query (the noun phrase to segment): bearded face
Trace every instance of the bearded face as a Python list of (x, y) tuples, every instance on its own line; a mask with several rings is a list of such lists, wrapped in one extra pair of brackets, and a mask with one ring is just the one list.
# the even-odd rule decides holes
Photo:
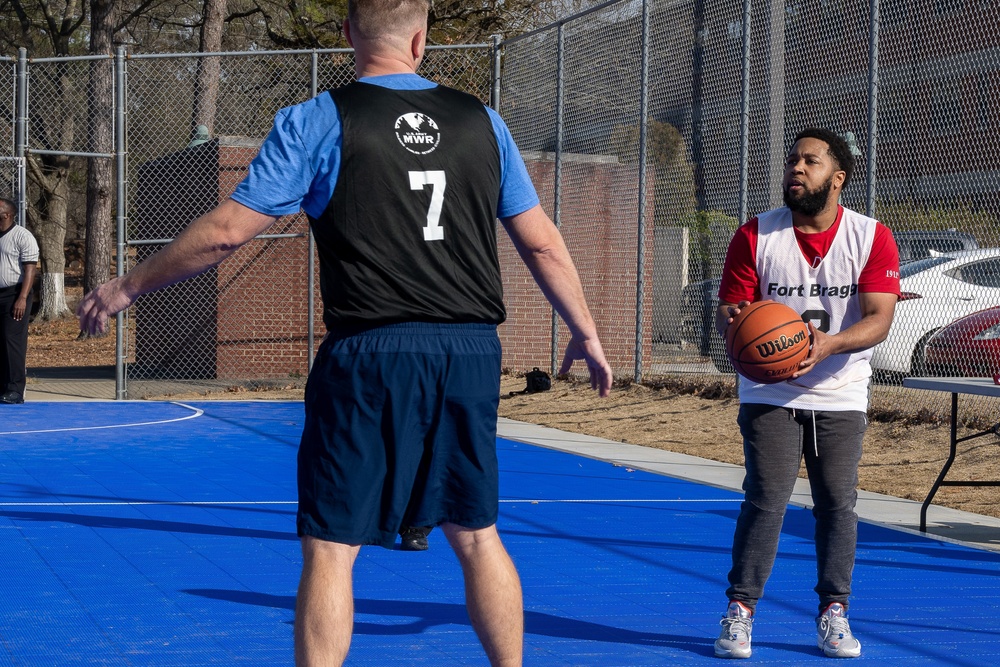
[(787, 182), (783, 185), (783, 199), (785, 204), (791, 211), (812, 217), (817, 215), (826, 207), (833, 184), (832, 174), (827, 180), (811, 190), (806, 184), (795, 183), (798, 187), (793, 188), (791, 184)]

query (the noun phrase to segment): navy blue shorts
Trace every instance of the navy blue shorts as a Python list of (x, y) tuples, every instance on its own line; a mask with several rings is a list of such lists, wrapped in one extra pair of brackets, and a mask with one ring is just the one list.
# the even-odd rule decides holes
[(447, 522), (470, 528), (484, 528), (495, 524), (498, 513), (498, 467), (496, 455), (496, 428), (500, 378), (501, 348), (495, 325), (406, 323), (381, 327), (351, 335), (326, 337), (314, 361), (305, 392), (305, 424), (298, 455), (298, 533), (331, 542), (392, 546), (401, 525), (432, 526)]

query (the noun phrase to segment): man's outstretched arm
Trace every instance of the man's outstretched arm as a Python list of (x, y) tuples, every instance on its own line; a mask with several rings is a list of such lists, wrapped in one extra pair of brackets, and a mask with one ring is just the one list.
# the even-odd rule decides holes
[(269, 227), (277, 218), (254, 211), (228, 198), (216, 208), (191, 223), (171, 243), (124, 275), (103, 284), (85, 296), (76, 310), (81, 330), (89, 334), (106, 332), (109, 317), (129, 307), (140, 295), (160, 289), (199, 274), (218, 264), (244, 244)]

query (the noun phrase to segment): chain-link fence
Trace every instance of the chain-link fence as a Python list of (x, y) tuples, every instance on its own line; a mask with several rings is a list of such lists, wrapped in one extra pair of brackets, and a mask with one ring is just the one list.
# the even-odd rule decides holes
[[(726, 246), (736, 227), (751, 216), (780, 205), (783, 158), (795, 133), (809, 125), (839, 131), (857, 152), (858, 168), (842, 199), (845, 206), (877, 216), (894, 231), (904, 262), (903, 292), (892, 331), (875, 352), (876, 401), (891, 409), (912, 405), (900, 387), (903, 376), (931, 373), (990, 375), (1000, 367), (989, 316), (953, 335), (947, 325), (963, 315), (1000, 305), (1000, 104), (1000, 10), (991, 3), (821, 3), (616, 0), (499, 44), (430, 49), (420, 74), (472, 92), (501, 111), (522, 151), (545, 208), (559, 225), (574, 255), (616, 376), (645, 380), (678, 373), (713, 378), (732, 377), (712, 320)], [(83, 206), (76, 168), (102, 159), (114, 164), (121, 269), (148, 255), (231, 192), (269, 129), (275, 112), (354, 78), (351, 51), (144, 55), (0, 62), (30, 89), (22, 140), (15, 103), (3, 140), (54, 173), (68, 173), (66, 197), (72, 209)], [(162, 393), (164, 386), (299, 384), (309, 368), (319, 308), (309, 231), (302, 216), (289, 216), (211, 273), (142, 299), (120, 320), (119, 397)], [(500, 236), (509, 319), (502, 329), (507, 367), (553, 366), (568, 335), (531, 282), (506, 237)], [(980, 248), (964, 257), (938, 257), (938, 252)], [(0, 92), (17, 100), (15, 85), (2, 82)], [(116, 102), (108, 105), (105, 82), (111, 78)]]
[[(354, 79), (353, 53), (349, 50), (328, 51), (139, 56), (128, 58), (126, 92), (129, 157), (127, 241), (129, 264), (143, 260), (175, 236), (186, 224), (229, 196), (243, 177), (279, 109), (310, 99), (321, 91), (341, 86)], [(302, 386), (316, 344), (315, 325), (322, 315), (312, 243), (305, 214), (285, 217), (218, 267), (182, 283), (140, 298), (128, 313), (123, 346), (128, 361), (126, 379), (130, 395), (162, 394), (165, 389)], [(481, 45), (469, 48), (429, 49), (420, 73), (473, 91), (486, 101), (490, 93), (490, 49)], [(215, 67), (211, 85), (205, 88), (198, 73), (210, 66)], [(198, 119), (196, 110), (210, 105), (213, 111)]]
[[(28, 59), (22, 49), (19, 59), (2, 59), (11, 76), (0, 78), (0, 99), (11, 100), (2, 120), (7, 154), (24, 156), (10, 163), (31, 166), (31, 191), (11, 190), (11, 197), (23, 204), (31, 201), (35, 233), (50, 256), (61, 256), (67, 229), (83, 210), (100, 217), (106, 227), (109, 250), (118, 236), (112, 271), (123, 272), (164, 245), (194, 219), (227, 197), (243, 177), (278, 111), (354, 79), (353, 53), (349, 50), (200, 54), (126, 55)], [(117, 398), (125, 398), (234, 387), (244, 390), (278, 386), (301, 386), (311, 362), (316, 337), (315, 324), (321, 316), (312, 243), (304, 214), (284, 218), (217, 269), (141, 299), (117, 319)], [(495, 44), (428, 48), (420, 73), (471, 92), (487, 103), (492, 96)], [(101, 173), (111, 206), (99, 212), (85, 194)], [(6, 162), (0, 161), (0, 178), (6, 179)]]
[(16, 109), (17, 99), (15, 94), (17, 69), (15, 59), (0, 57), (0, 100), (4, 100), (0, 114), (0, 153), (9, 156), (15, 156), (15, 147), (14, 142)]
[[(714, 310), (726, 247), (737, 225), (763, 211), (782, 205), (781, 179), (785, 155), (796, 133), (809, 125), (832, 129), (847, 139), (858, 159), (856, 172), (843, 197), (843, 205), (876, 216), (894, 231), (903, 261), (903, 294), (889, 338), (875, 350), (875, 404), (884, 409), (910, 411), (916, 399), (900, 387), (903, 377), (922, 374), (991, 375), (1000, 370), (1000, 346), (993, 342), (1000, 317), (988, 314), (954, 332), (948, 325), (961, 316), (1000, 305), (1000, 139), (1000, 9), (993, 3), (714, 2), (697, 0), (685, 2), (609, 2), (504, 44), (501, 110), (521, 148), (541, 152), (539, 171), (558, 174), (551, 192), (543, 186), (546, 209), (555, 211), (583, 275), (597, 278), (586, 290), (604, 337), (637, 342), (630, 350), (615, 350), (615, 373), (645, 380), (674, 373), (732, 374), (714, 325)], [(609, 291), (604, 266), (618, 271), (622, 282)], [(962, 257), (934, 257), (938, 252), (982, 248)], [(994, 404), (980, 400), (981, 414), (993, 413)], [(626, 236), (609, 245), (609, 229)], [(945, 403), (928, 397), (937, 412)]]
[(25, 164), (23, 158), (15, 157), (16, 151), (15, 143), (16, 109), (18, 103), (16, 79), (17, 68), (15, 59), (0, 57), (0, 72), (4, 72), (0, 79), (0, 100), (7, 100), (0, 115), (0, 196), (16, 203), (18, 211), (18, 224), (25, 225), (24, 205), (25, 179)]
[[(22, 158), (0, 156), (0, 197), (15, 202), (22, 200), (25, 180), (25, 166)], [(18, 224), (23, 224), (23, 212), (19, 211), (19, 216)]]

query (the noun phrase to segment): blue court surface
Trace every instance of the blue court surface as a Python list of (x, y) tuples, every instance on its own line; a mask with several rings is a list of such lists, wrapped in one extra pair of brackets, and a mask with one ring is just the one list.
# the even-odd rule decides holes
[[(301, 559), (295, 531), (295, 456), (302, 419), (301, 403), (40, 403), (4, 407), (0, 413), (0, 665), (291, 665), (294, 600)], [(501, 532), (523, 579), (526, 611), (525, 665), (718, 665), (711, 648), (719, 629), (739, 494), (522, 443), (500, 440)], [(862, 662), (884, 665), (982, 665), (992, 663), (996, 648), (1000, 556), (862, 523), (856, 567), (852, 626), (863, 645)], [(440, 531), (433, 531), (428, 552), (412, 553), (363, 548), (355, 570), (356, 623), (348, 665), (486, 665), (465, 613), (460, 570)], [(787, 517), (777, 565), (757, 614), (752, 664), (797, 665), (827, 662), (816, 649), (812, 519), (808, 511), (791, 508)]]

